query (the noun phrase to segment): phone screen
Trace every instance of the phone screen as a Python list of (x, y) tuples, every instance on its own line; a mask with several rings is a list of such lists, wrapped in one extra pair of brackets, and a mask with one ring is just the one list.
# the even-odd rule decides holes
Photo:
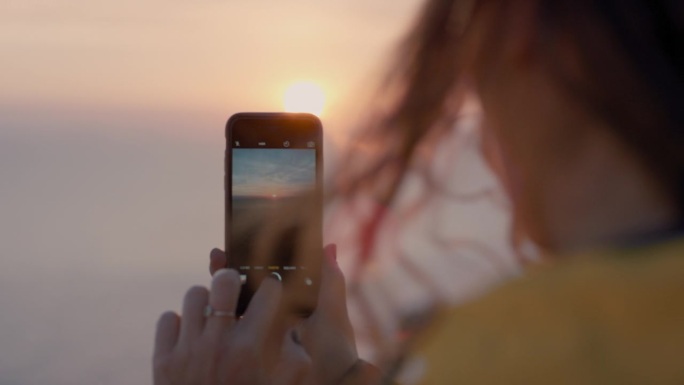
[[(296, 221), (288, 222), (290, 213), (294, 216), (302, 209), (308, 209), (320, 216), (320, 208), (310, 206), (320, 204), (319, 199), (311, 199), (320, 195), (321, 165), (322, 148), (320, 123), (317, 118), (307, 114), (239, 114), (229, 121), (227, 132), (227, 183), (226, 241), (229, 252), (229, 267), (237, 269), (243, 282), (237, 313), (243, 314), (249, 301), (263, 279), (269, 276), (282, 281), (289, 292), (297, 296), (298, 306), (301, 312), (306, 312), (318, 286), (317, 278), (319, 265), (309, 259), (301, 260), (297, 258), (297, 243), (301, 229)], [(278, 231), (275, 242), (276, 246), (267, 258), (254, 258), (259, 252), (260, 243), (269, 241), (269, 234), (263, 230), (276, 223), (282, 223), (282, 226), (271, 226)], [(320, 234), (315, 234), (313, 242), (320, 241)]]

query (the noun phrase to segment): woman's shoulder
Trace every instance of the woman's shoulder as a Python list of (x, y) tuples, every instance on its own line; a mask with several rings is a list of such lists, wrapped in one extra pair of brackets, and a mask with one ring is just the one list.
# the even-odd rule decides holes
[(425, 360), (427, 379), (424, 383), (437, 384), (458, 379), (470, 383), (573, 383), (635, 382), (640, 383), (684, 383), (681, 359), (684, 355), (684, 258), (684, 240), (678, 240), (652, 246), (629, 249), (601, 251), (567, 260), (552, 268), (533, 273), (501, 287), (476, 302), (445, 311), (425, 334), (415, 355)]

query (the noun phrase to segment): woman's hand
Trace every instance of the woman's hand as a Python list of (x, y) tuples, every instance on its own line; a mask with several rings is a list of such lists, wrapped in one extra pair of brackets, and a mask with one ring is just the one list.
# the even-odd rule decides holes
[[(311, 372), (307, 382), (319, 385), (336, 384), (344, 375), (358, 360), (353, 331), (347, 312), (345, 280), (336, 262), (336, 245), (327, 245), (324, 250), (324, 259), (318, 303), (316, 309), (310, 317), (301, 321), (294, 331), (311, 359)], [(213, 274), (226, 265), (227, 257), (221, 250), (215, 249), (210, 256), (210, 272)], [(287, 355), (287, 351), (282, 354)]]
[[(238, 274), (235, 270), (220, 269), (214, 275), (210, 291), (203, 287), (193, 287), (186, 293), (181, 318), (174, 312), (164, 313), (158, 321), (153, 362), (154, 385), (208, 385), (227, 384), (234, 385), (247, 384), (251, 385), (268, 384), (289, 385), (303, 382), (308, 373), (310, 360), (300, 345), (296, 344), (284, 326), (278, 324), (281, 292), (281, 283), (275, 279), (265, 279), (251, 301), (242, 319), (237, 321), (234, 315), (241, 285)], [(210, 316), (205, 316), (206, 309), (210, 309)]]

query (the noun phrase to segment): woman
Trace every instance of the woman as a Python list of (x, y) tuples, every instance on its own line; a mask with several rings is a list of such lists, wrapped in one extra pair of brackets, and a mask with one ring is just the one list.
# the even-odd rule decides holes
[[(414, 323), (412, 336), (384, 373), (358, 360), (344, 302), (344, 281), (334, 263), (335, 247), (327, 246), (319, 308), (294, 337), (278, 312), (279, 283), (265, 282), (242, 320), (230, 318), (240, 282), (234, 272), (223, 270), (215, 274), (211, 290), (192, 288), (185, 298), (182, 320), (168, 312), (159, 321), (155, 354), (155, 382), (159, 384), (213, 383), (266, 383), (373, 384), (392, 377), (397, 366), (411, 369), (415, 383), (525, 383), (619, 383), (684, 384), (684, 258), (684, 241), (679, 241), (684, 190), (684, 7), (678, 0), (498, 0), (444, 1), (430, 0), (404, 48), (386, 89), (393, 101), (391, 113), (376, 123), (369, 137), (387, 143), (384, 155), (344, 187), (340, 194), (372, 191), (381, 202), (391, 202), (417, 147), (453, 124), (465, 95), (474, 94), (480, 99), (485, 118), (486, 154), (513, 202), (515, 232), (533, 240), (544, 252), (547, 265), (473, 303), (454, 309), (441, 309), (425, 323)], [(381, 210), (369, 218), (361, 247), (365, 257), (372, 252), (373, 233), (383, 215)], [(225, 255), (212, 252), (212, 270), (225, 265)], [(213, 310), (206, 319), (202, 313), (207, 302)]]

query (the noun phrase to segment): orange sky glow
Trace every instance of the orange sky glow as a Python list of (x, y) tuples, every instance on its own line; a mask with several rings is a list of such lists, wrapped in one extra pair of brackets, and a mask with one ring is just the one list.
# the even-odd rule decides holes
[(401, 0), (0, 0), (0, 285), (0, 384), (144, 384), (150, 382), (150, 354), (156, 319), (166, 309), (176, 309), (189, 285), (208, 283), (208, 250), (224, 245), (224, 125), (229, 116), (239, 111), (282, 111), (286, 88), (303, 79), (319, 85), (326, 97), (321, 117), (325, 135), (325, 168), (336, 147), (335, 137), (344, 136), (367, 109), (364, 103), (385, 67), (385, 62), (423, 1)]
[(414, 0), (371, 2), (357, 0), (329, 2), (324, 5), (314, 0), (281, 2), (260, 0), (247, 2), (210, 0), (195, 2), (151, 0), (143, 2), (131, 0), (96, 2), (81, 0), (46, 1), (42, 0), (12, 0), (0, 4), (0, 46), (4, 50), (0, 68), (3, 86), (0, 103), (48, 104), (54, 103), (95, 108), (106, 106), (157, 110), (178, 109), (227, 115), (237, 111), (262, 110), (282, 110), (282, 100), (286, 87), (298, 79), (306, 79), (319, 85), (326, 92), (326, 118), (340, 121), (347, 112), (359, 108), (355, 103), (373, 82), (372, 76), (378, 73), (419, 2)]

